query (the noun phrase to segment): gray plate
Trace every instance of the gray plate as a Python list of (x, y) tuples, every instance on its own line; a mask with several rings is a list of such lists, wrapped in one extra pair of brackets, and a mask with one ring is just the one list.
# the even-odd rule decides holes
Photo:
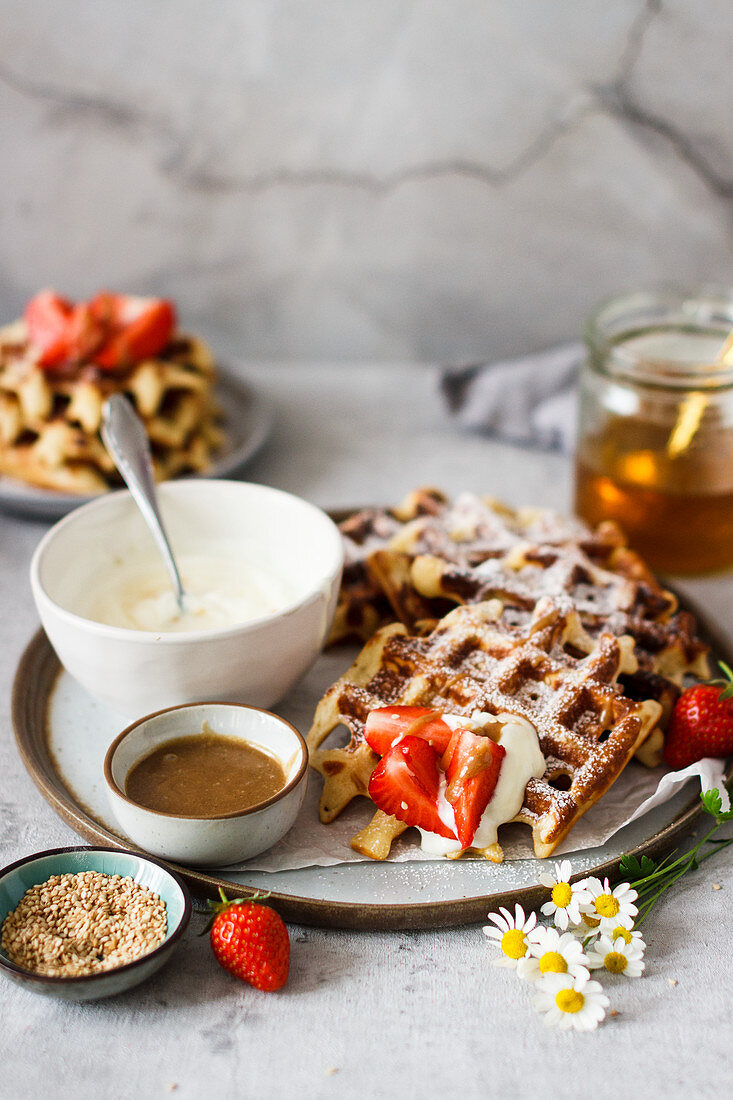
[[(497, 865), (481, 861), (441, 861), (374, 864), (370, 862), (264, 873), (242, 867), (213, 871), (170, 865), (198, 896), (217, 898), (219, 886), (232, 898), (258, 889), (270, 891), (271, 902), (286, 920), (320, 926), (372, 930), (440, 927), (484, 921), (488, 910), (517, 902), (534, 909), (546, 899), (546, 890), (537, 884), (543, 862), (526, 858)], [(110, 713), (90, 699), (62, 670), (44, 632), (36, 633), (19, 663), (13, 690), (12, 714), (18, 746), (27, 770), (47, 801), (81, 836), (92, 843), (134, 849), (134, 845), (114, 831), (107, 819), (99, 757), (118, 730)], [(617, 874), (619, 859), (625, 852), (656, 857), (678, 843), (702, 812), (699, 798), (688, 788), (673, 799), (622, 830), (601, 847), (568, 854), (575, 877), (590, 873), (603, 877)], [(728, 647), (705, 626), (704, 617), (696, 612), (700, 628), (712, 643), (716, 654), (731, 663)], [(317, 696), (307, 689), (308, 678), (294, 692), (307, 694), (311, 713)], [(294, 700), (285, 700), (278, 710), (286, 715)]]
[[(235, 473), (258, 451), (269, 435), (272, 425), (272, 411), (265, 399), (248, 383), (230, 374), (220, 373), (216, 385), (216, 395), (223, 412), (226, 442), (205, 477), (228, 477)], [(4, 476), (0, 476), (0, 510), (39, 519), (54, 520), (62, 517), (76, 507), (94, 498), (88, 495), (69, 494), (38, 488)]]

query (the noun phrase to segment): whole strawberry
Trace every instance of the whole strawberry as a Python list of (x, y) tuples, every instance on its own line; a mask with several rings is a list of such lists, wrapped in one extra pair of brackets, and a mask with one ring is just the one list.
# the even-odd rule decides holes
[(273, 991), (282, 987), (288, 978), (290, 950), (288, 931), (281, 917), (271, 908), (262, 904), (259, 898), (228, 900), (220, 887), (221, 903), (209, 903), (213, 913), (211, 922), (205, 931), (209, 931), (212, 949), (217, 960), (228, 972), (263, 991)]
[(733, 673), (727, 665), (720, 663), (726, 679), (706, 684), (696, 685), (682, 692), (674, 707), (667, 731), (663, 756), (666, 763), (674, 769), (680, 769), (705, 757), (727, 757), (733, 754)]

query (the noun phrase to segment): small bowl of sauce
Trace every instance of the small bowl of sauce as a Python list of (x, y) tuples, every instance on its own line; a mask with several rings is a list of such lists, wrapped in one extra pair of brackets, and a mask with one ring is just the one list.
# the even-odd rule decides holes
[(119, 825), (134, 844), (159, 857), (199, 866), (220, 866), (243, 861), (270, 848), (294, 825), (307, 785), (307, 748), (303, 737), (291, 724), (271, 712), (236, 703), (198, 703), (166, 708), (129, 725), (112, 743), (105, 758), (104, 772), (110, 806)]

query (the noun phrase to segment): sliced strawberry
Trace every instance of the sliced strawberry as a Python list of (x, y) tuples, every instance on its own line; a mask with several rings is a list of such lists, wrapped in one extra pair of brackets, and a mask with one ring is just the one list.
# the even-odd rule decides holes
[(123, 303), (127, 300), (126, 296), (105, 291), (101, 291), (88, 302), (88, 308), (95, 319), (109, 333), (113, 327), (120, 327), (123, 323)]
[(69, 324), (73, 309), (72, 303), (50, 290), (44, 290), (33, 297), (25, 307), (24, 314), (30, 342), (39, 350), (38, 363), (43, 366), (55, 366), (68, 359), (70, 350), (69, 331)]
[(176, 323), (174, 307), (169, 301), (101, 292), (88, 302), (75, 304), (48, 290), (37, 294), (26, 306), (25, 315), (30, 340), (39, 350), (38, 363), (50, 369), (68, 362), (93, 362), (105, 369), (116, 369), (155, 355), (163, 349), (170, 339)]
[(175, 310), (172, 303), (166, 300), (138, 298), (121, 295), (99, 295), (95, 301), (100, 312), (104, 309), (110, 309), (112, 322), (110, 336), (93, 356), (95, 364), (107, 369), (113, 369), (154, 356), (163, 349), (170, 339), (176, 324)]
[(369, 784), (369, 793), (378, 808), (411, 826), (416, 826), (450, 839), (456, 840), (455, 834), (439, 818), (437, 804), (439, 787), (438, 752), (425, 740), (420, 737), (408, 735), (387, 751), (375, 768)]
[(108, 335), (108, 328), (104, 319), (95, 314), (91, 303), (79, 303), (73, 307), (68, 324), (69, 359), (75, 362), (87, 362), (93, 359), (94, 354), (104, 343)]
[(395, 705), (395, 706), (376, 708), (369, 713), (365, 726), (365, 739), (372, 749), (380, 755), (384, 755), (392, 746), (395, 740), (406, 735), (418, 736), (427, 741), (442, 755), (450, 742), (453, 732), (440, 716), (440, 712), (429, 708), (417, 706)]
[(450, 759), (446, 772), (447, 785), (446, 798), (454, 808), (458, 839), (464, 848), (470, 847), (484, 811), (495, 791), (506, 750), (489, 737), (477, 735), (468, 731), (458, 730), (454, 735), (450, 750)]

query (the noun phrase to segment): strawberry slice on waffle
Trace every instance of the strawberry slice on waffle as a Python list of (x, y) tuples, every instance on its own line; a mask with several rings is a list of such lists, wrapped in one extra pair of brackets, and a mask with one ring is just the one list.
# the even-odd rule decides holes
[(393, 816), (410, 826), (414, 826), (453, 840), (457, 839), (454, 832), (441, 820), (438, 811), (438, 797), (440, 785), (439, 761), (440, 757), (436, 749), (421, 737), (407, 735), (389, 749), (374, 769), (369, 784), (369, 795), (377, 806), (385, 813)]
[(470, 847), (483, 815), (495, 792), (506, 751), (504, 747), (487, 736), (481, 736), (465, 730), (457, 730), (446, 754), (449, 758), (446, 769), (446, 800), (452, 805), (455, 816), (457, 837), (463, 848)]
[[(373, 709), (367, 718), (365, 734), (368, 744), (383, 757), (372, 774), (368, 792), (379, 809), (405, 823), (459, 842), (463, 849), (470, 848), (485, 811), (495, 792), (506, 750), (489, 736), (476, 734), (460, 728), (454, 732), (437, 710), (414, 706), (393, 706)], [(455, 832), (439, 813), (441, 772), (445, 773), (445, 801), (452, 807), (455, 820)]]
[(116, 370), (158, 355), (169, 341), (176, 325), (175, 309), (167, 300), (101, 292), (89, 301), (74, 304), (50, 290), (44, 290), (29, 301), (24, 314), (30, 341), (38, 350), (38, 364), (49, 371), (69, 363), (92, 363), (104, 370)]
[(365, 740), (378, 755), (382, 756), (400, 739), (408, 735), (420, 737), (430, 743), (441, 756), (446, 750), (453, 735), (452, 729), (441, 717), (439, 712), (433, 709), (420, 706), (396, 705), (373, 709), (368, 715), (365, 726)]

